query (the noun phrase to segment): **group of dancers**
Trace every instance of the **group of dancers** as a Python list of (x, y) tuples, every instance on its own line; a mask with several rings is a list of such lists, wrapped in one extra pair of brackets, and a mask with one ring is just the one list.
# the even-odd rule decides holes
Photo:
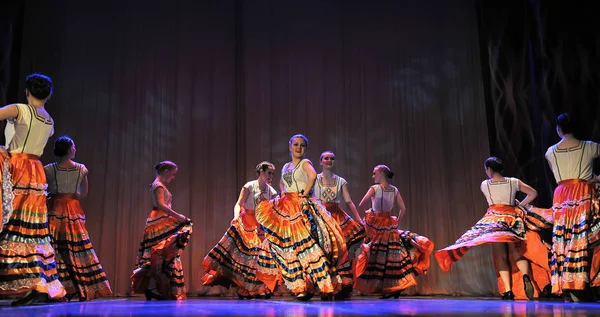
[[(205, 286), (236, 286), (239, 298), (270, 298), (279, 286), (286, 289), (302, 302), (318, 294), (323, 301), (349, 299), (355, 289), (362, 294), (380, 294), (382, 298), (398, 298), (402, 291), (417, 284), (417, 276), (426, 274), (435, 245), (427, 237), (397, 227), (407, 210), (400, 191), (390, 183), (395, 174), (385, 165), (375, 166), (372, 177), (374, 182), (356, 208), (349, 194), (347, 181), (334, 173), (336, 156), (331, 150), (320, 155), (321, 173), (317, 174), (312, 162), (305, 157), (309, 141), (303, 134), (296, 134), (289, 141), (291, 161), (282, 167), (278, 194), (271, 184), (277, 168), (266, 160), (255, 167), (257, 178), (246, 183), (241, 189), (230, 227), (204, 258), (202, 265), (206, 273), (201, 279)], [(12, 305), (26, 305), (41, 301), (78, 299), (88, 300), (112, 294), (107, 278), (91, 245), (79, 199), (87, 195), (87, 167), (74, 161), (76, 150), (74, 141), (66, 136), (58, 137), (54, 146), (57, 162), (42, 166), (39, 158), (54, 129), (54, 122), (44, 106), (52, 94), (52, 82), (46, 75), (34, 74), (27, 77), (25, 85), (28, 104), (13, 104), (0, 108), (0, 120), (8, 119), (6, 130), (7, 148), (0, 150), (0, 170), (2, 174), (2, 227), (0, 233), (0, 295), (22, 295)], [(592, 173), (593, 160), (600, 157), (600, 144), (589, 141), (580, 141), (572, 135), (573, 126), (567, 114), (558, 117), (557, 132), (562, 140), (549, 148), (546, 157), (558, 184), (551, 209), (531, 206), (538, 193), (519, 179), (504, 176), (502, 161), (492, 156), (483, 163), (488, 178), (481, 183), (481, 190), (490, 206), (484, 216), (452, 245), (435, 252), (435, 258), (442, 269), (447, 272), (471, 247), (491, 243), (500, 294), (507, 300), (556, 295), (575, 301), (592, 301), (596, 299), (594, 290), (600, 285), (600, 209), (598, 185), (600, 178)], [(147, 220), (131, 280), (133, 292), (144, 294), (148, 300), (186, 299), (181, 255), (190, 238), (193, 226), (190, 219), (172, 209), (172, 195), (167, 187), (179, 171), (175, 162), (163, 161), (155, 165), (156, 177), (150, 187), (152, 210)], [(552, 230), (552, 242), (543, 242), (539, 233), (543, 230)], [(516, 199), (518, 191), (527, 195), (521, 202)]]

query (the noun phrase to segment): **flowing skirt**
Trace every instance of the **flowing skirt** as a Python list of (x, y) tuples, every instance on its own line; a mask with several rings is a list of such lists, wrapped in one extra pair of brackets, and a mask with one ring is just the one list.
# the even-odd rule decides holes
[[(59, 298), (65, 296), (65, 290), (60, 282), (55, 259), (55, 252), (51, 244), (51, 237), (49, 233), (46, 202), (46, 180), (43, 168), (37, 157), (29, 154), (12, 154), (10, 161), (0, 161), (0, 168), (3, 172), (2, 183), (3, 208), (2, 213), (2, 227), (0, 231), (0, 294), (19, 294), (34, 290), (47, 294), (51, 298)], [(12, 199), (12, 203), (4, 199)]]
[(341, 209), (339, 207), (339, 203), (323, 203), (323, 205), (340, 226), (346, 245), (349, 255), (347, 260), (338, 267), (338, 273), (342, 279), (342, 285), (353, 285), (354, 281), (354, 277), (355, 253), (362, 243), (365, 237), (365, 230), (363, 226), (354, 220)]
[(231, 222), (231, 225), (219, 242), (210, 251), (206, 256), (202, 263), (206, 273), (202, 279), (205, 286), (216, 285), (221, 285), (227, 287), (234, 283), (238, 288), (238, 294), (242, 296), (247, 296), (262, 295), (270, 293), (270, 291), (263, 282), (257, 279), (257, 268), (259, 251), (261, 251), (262, 240), (259, 234), (259, 226), (256, 220), (255, 211), (246, 209), (240, 213), (239, 217)]
[(398, 229), (398, 217), (391, 216), (389, 212), (375, 212), (368, 210), (365, 217), (365, 227), (368, 243), (363, 244), (363, 250), (357, 262), (355, 288), (364, 294), (373, 293), (390, 293), (403, 290), (417, 284), (416, 276), (426, 273), (430, 265), (430, 256), (435, 245), (427, 238), (411, 232)]
[(60, 281), (65, 288), (68, 296), (78, 295), (81, 300), (85, 299), (90, 300), (99, 297), (111, 295), (112, 291), (105, 273), (92, 246), (85, 224), (85, 216), (79, 202), (74, 195), (66, 194), (59, 194), (48, 201), (48, 216), (50, 233), (53, 238), (52, 244), (56, 253), (56, 261)]
[(338, 267), (347, 260), (348, 253), (340, 227), (323, 206), (311, 199), (307, 200), (299, 197), (298, 193), (285, 193), (283, 197), (263, 202), (257, 207), (256, 217), (265, 233), (265, 240), (263, 244), (263, 251), (259, 252), (257, 277), (263, 281), (272, 291), (281, 277), (289, 290), (296, 294), (304, 292), (312, 292), (314, 286), (323, 294), (330, 294), (339, 292), (342, 286), (341, 279), (338, 273)]
[(136, 293), (144, 293), (148, 288), (151, 281), (154, 281), (157, 291), (167, 299), (186, 299), (186, 291), (184, 282), (183, 269), (180, 256), (187, 245), (192, 231), (192, 227), (191, 223), (180, 223), (173, 218), (168, 216), (164, 211), (154, 209), (150, 214), (147, 220), (142, 241), (138, 252), (137, 263), (131, 277), (132, 285), (132, 290)]
[[(517, 207), (505, 205), (491, 205), (483, 218), (457, 240), (453, 245), (435, 252), (435, 256), (441, 268), (445, 271), (449, 271), (452, 265), (460, 259), (472, 247), (485, 244), (500, 243), (516, 243), (517, 251), (530, 262), (531, 272), (530, 278), (534, 287), (534, 297), (538, 297), (544, 287), (550, 283), (550, 271), (548, 265), (548, 248), (542, 242), (538, 233), (533, 230), (526, 230), (526, 228), (548, 228), (552, 225), (543, 218), (533, 215), (528, 217), (527, 212)], [(516, 266), (515, 260), (508, 256), (511, 268), (512, 291), (517, 299), (527, 299), (523, 287), (522, 277)], [(500, 290), (506, 289), (496, 269), (498, 280), (498, 286)]]
[(554, 193), (553, 204), (554, 221), (550, 264), (552, 273), (552, 292), (559, 295), (566, 291), (584, 290), (589, 286), (596, 287), (600, 286), (600, 278), (599, 274), (600, 264), (600, 247), (598, 243), (600, 236), (600, 213), (598, 191), (593, 185), (587, 184), (585, 180), (573, 179), (560, 182)]

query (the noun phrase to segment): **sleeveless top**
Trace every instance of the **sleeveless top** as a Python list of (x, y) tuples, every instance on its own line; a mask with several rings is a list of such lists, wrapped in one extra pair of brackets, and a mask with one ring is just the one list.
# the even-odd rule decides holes
[(398, 189), (394, 186), (390, 184), (390, 188), (384, 188), (382, 185), (378, 184), (370, 187), (374, 189), (374, 194), (371, 198), (371, 205), (372, 205), (371, 209), (376, 212), (390, 212), (393, 208), (398, 192)]
[(318, 174), (317, 177), (314, 188), (314, 195), (316, 199), (322, 202), (332, 202), (339, 203), (343, 200), (342, 189), (347, 183), (345, 179), (339, 176), (334, 174), (334, 178), (335, 182), (332, 186), (327, 186), (323, 185), (323, 179), (322, 174)]
[(49, 137), (53, 135), (54, 131), (54, 123), (52, 118), (46, 118), (38, 114), (36, 108), (30, 105), (24, 104), (15, 104), (17, 111), (17, 117), (7, 120), (7, 124), (5, 130), (5, 136), (7, 147), (7, 151), (11, 153), (21, 153), (32, 154), (37, 156), (41, 156), (45, 147)]
[(244, 202), (244, 209), (255, 210), (259, 203), (266, 200), (269, 200), (276, 196), (277, 194), (276, 190), (271, 186), (267, 184), (267, 187), (265, 191), (263, 191), (259, 188), (259, 184), (258, 180), (254, 180), (246, 183), (243, 187), (249, 191), (249, 194)]
[(156, 209), (158, 208), (158, 203), (156, 197), (154, 193), (155, 191), (158, 187), (162, 187), (164, 190), (164, 202), (167, 207), (172, 208), (172, 195), (165, 185), (160, 182), (160, 181), (156, 180), (150, 185), (151, 200), (153, 208)]
[(480, 189), (486, 198), (488, 205), (500, 204), (504, 205), (515, 206), (515, 198), (518, 191), (520, 191), (520, 182), (518, 178), (505, 177), (505, 181), (494, 182), (489, 179), (485, 180), (481, 183)]
[[(308, 181), (308, 175), (301, 166), (306, 162), (312, 165), (311, 161), (307, 159), (303, 159), (294, 167), (291, 161), (284, 165), (282, 169), (282, 178), (284, 186), (284, 192), (299, 192), (305, 189)], [(309, 193), (303, 193), (306, 195)]]
[(594, 159), (600, 157), (600, 144), (590, 141), (580, 141), (580, 145), (566, 149), (559, 149), (556, 144), (548, 148), (545, 156), (552, 170), (554, 176), (557, 183), (569, 179), (580, 179), (589, 180), (593, 178), (593, 163)]
[(70, 168), (61, 168), (56, 162), (44, 166), (44, 170), (46, 175), (48, 186), (48, 192), (51, 194), (73, 194), (78, 195), (82, 193), (80, 188), (81, 184), (88, 173), (87, 169), (84, 164), (76, 163), (76, 167)]

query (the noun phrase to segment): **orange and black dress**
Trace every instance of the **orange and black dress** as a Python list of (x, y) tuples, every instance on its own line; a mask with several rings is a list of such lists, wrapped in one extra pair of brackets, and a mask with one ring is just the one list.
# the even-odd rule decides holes
[(158, 187), (164, 188), (164, 203), (171, 208), (172, 196), (166, 186), (158, 181), (151, 183), (150, 191), (153, 209), (147, 219), (142, 240), (139, 248), (136, 265), (131, 279), (132, 283), (132, 290), (136, 293), (145, 293), (153, 282), (156, 289), (165, 299), (177, 300), (186, 298), (186, 291), (184, 280), (182, 263), (180, 257), (188, 243), (192, 230), (192, 223), (181, 223), (158, 208), (154, 192)]
[(91, 300), (95, 298), (111, 295), (112, 291), (105, 273), (92, 246), (88, 232), (85, 225), (86, 218), (78, 198), (80, 194), (80, 185), (89, 172), (83, 164), (78, 164), (73, 168), (63, 169), (55, 162), (44, 167), (48, 183), (48, 190), (50, 198), (48, 202), (48, 216), (50, 233), (53, 238), (52, 244), (56, 253), (56, 261), (60, 280), (66, 290), (68, 297), (78, 296), (82, 300)]
[(417, 284), (416, 277), (427, 272), (430, 265), (430, 256), (435, 244), (427, 238), (412, 232), (398, 229), (398, 219), (390, 213), (393, 208), (398, 192), (397, 188), (393, 186), (385, 188), (381, 185), (373, 185), (372, 208), (366, 212), (365, 221), (365, 229), (368, 242), (363, 245), (363, 250), (357, 262), (357, 277), (354, 288), (365, 294), (388, 294), (398, 292)]
[(295, 166), (290, 162), (284, 165), (282, 172), (282, 178), (284, 185), (284, 192), (281, 197), (260, 203), (256, 211), (256, 218), (265, 234), (265, 251), (259, 254), (258, 263), (258, 278), (265, 283), (272, 291), (281, 277), (288, 289), (296, 295), (306, 292), (312, 293), (318, 290), (323, 295), (331, 295), (341, 291), (342, 283), (338, 270), (339, 266), (347, 261), (348, 253), (340, 227), (323, 206), (312, 198), (306, 198), (300, 197), (300, 191), (304, 189), (308, 181), (308, 176), (302, 167), (302, 163), (313, 164), (305, 158)]
[(17, 104), (18, 116), (8, 123), (5, 131), (10, 159), (4, 158), (0, 159), (0, 169), (2, 173), (2, 226), (0, 232), (0, 294), (19, 294), (34, 290), (46, 294), (51, 298), (56, 299), (65, 296), (65, 290), (60, 282), (55, 259), (55, 252), (52, 246), (48, 225), (46, 198), (47, 183), (43, 167), (39, 160), (48, 139), (53, 133), (53, 121), (38, 114), (35, 107), (24, 104)]
[(264, 239), (260, 233), (260, 226), (256, 219), (255, 210), (260, 202), (269, 200), (277, 195), (275, 189), (267, 184), (265, 189), (260, 188), (258, 180), (248, 182), (244, 186), (245, 190), (249, 193), (238, 218), (233, 220), (229, 228), (221, 239), (209, 252), (205, 257), (202, 263), (206, 273), (202, 278), (205, 286), (220, 285), (227, 287), (233, 284), (237, 286), (239, 297), (250, 297), (258, 295), (266, 295), (272, 292), (257, 277), (258, 254), (262, 249), (261, 244)]
[[(506, 177), (504, 181), (496, 181), (486, 180), (481, 183), (481, 190), (488, 202), (489, 206), (485, 215), (452, 245), (435, 252), (435, 256), (441, 268), (445, 271), (449, 271), (452, 265), (462, 257), (472, 247), (485, 244), (498, 243), (515, 243), (520, 254), (530, 262), (531, 270), (530, 279), (534, 287), (534, 299), (539, 296), (544, 287), (550, 283), (550, 271), (548, 265), (548, 248), (542, 242), (538, 233), (534, 230), (527, 230), (537, 221), (536, 227), (550, 227), (548, 220), (529, 212), (521, 207), (514, 206), (516, 194), (520, 187), (520, 181), (515, 178)], [(511, 271), (512, 290), (516, 299), (527, 299), (523, 285), (523, 280), (514, 260), (509, 256)], [(498, 284), (500, 294), (505, 288), (497, 270)]]
[(554, 145), (548, 149), (545, 156), (552, 170), (558, 186), (554, 192), (553, 203), (552, 207), (554, 219), (550, 265), (552, 272), (552, 293), (559, 295), (566, 291), (579, 291), (587, 288), (600, 286), (600, 218), (600, 207), (599, 199), (600, 193), (595, 185), (586, 183), (593, 177), (593, 161), (600, 156), (600, 144), (590, 141), (580, 141), (579, 145), (568, 149), (561, 149)]
[(347, 261), (338, 268), (338, 274), (341, 276), (343, 285), (353, 286), (354, 278), (353, 265), (355, 252), (362, 243), (365, 237), (365, 230), (362, 225), (354, 220), (339, 207), (343, 199), (342, 195), (344, 186), (347, 186), (347, 181), (343, 178), (334, 174), (335, 183), (331, 185), (323, 185), (322, 174), (318, 174), (314, 188), (314, 196), (331, 214), (332, 218), (339, 224), (348, 250), (349, 256)]

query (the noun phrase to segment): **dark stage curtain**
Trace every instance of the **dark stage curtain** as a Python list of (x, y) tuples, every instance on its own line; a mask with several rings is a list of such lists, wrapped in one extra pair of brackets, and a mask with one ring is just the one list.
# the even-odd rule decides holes
[[(337, 152), (337, 173), (349, 180), (351, 194), (357, 204), (371, 184), (371, 171), (376, 164), (387, 164), (398, 175), (394, 179), (409, 209), (400, 227), (428, 236), (440, 249), (453, 242), (485, 213), (486, 204), (478, 186), (485, 177), (482, 164), (489, 153), (488, 132), (476, 10), (472, 1), (241, 1), (114, 1), (89, 2), (67, 1), (27, 1), (23, 21), (18, 100), (23, 101), (22, 84), (25, 74), (38, 71), (52, 76), (57, 90), (47, 106), (56, 123), (56, 137), (67, 133), (77, 142), (77, 160), (89, 166), (90, 194), (83, 202), (91, 239), (117, 295), (129, 293), (129, 280), (150, 203), (148, 186), (154, 177), (152, 165), (167, 158), (178, 163), (181, 169), (171, 188), (174, 195), (174, 209), (194, 219), (193, 239), (183, 255), (186, 283), (191, 294), (223, 292), (219, 289), (208, 290), (200, 284), (202, 258), (225, 232), (233, 214), (232, 209), (243, 183), (255, 177), (253, 167), (262, 160), (272, 160), (279, 170), (288, 159), (288, 138), (295, 133), (305, 133), (310, 140), (308, 155), (319, 171), (318, 156), (324, 149)], [(474, 248), (446, 274), (435, 263), (410, 293), (484, 295), (498, 293), (489, 247)], [(42, 159), (46, 164), (52, 161), (50, 144)]]
[(544, 1), (540, 0), (519, 1), (481, 0), (477, 4), (484, 77), (491, 153), (504, 159), (507, 166), (507, 174), (518, 177), (538, 190), (537, 205), (550, 208), (555, 181), (544, 157), (548, 147), (560, 141), (555, 131), (556, 116), (567, 111), (578, 124), (576, 134), (579, 138), (600, 141), (600, 27), (593, 2)]

